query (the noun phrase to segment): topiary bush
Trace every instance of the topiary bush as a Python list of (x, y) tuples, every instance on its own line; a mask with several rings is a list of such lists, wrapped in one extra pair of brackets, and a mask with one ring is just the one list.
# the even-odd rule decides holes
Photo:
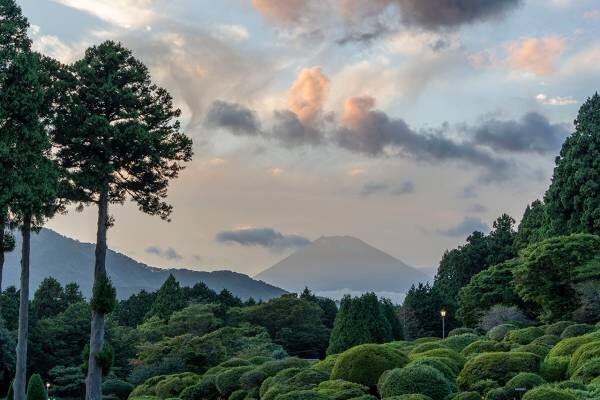
[(422, 394), (431, 397), (432, 400), (442, 400), (447, 396), (457, 391), (456, 386), (444, 376), (441, 372), (434, 368), (426, 365), (418, 365), (402, 368), (396, 368), (382, 375), (377, 387), (382, 398), (415, 393)]
[(242, 374), (239, 379), (240, 383), (240, 387), (245, 390), (251, 389), (255, 387), (260, 387), (263, 381), (269, 377), (265, 372), (259, 369), (253, 369)]
[(434, 342), (439, 341), (442, 339), (438, 337), (422, 337), (414, 340), (415, 345), (416, 344), (420, 344), (430, 342)]
[(48, 400), (46, 389), (42, 379), (39, 374), (33, 374), (30, 378), (27, 386), (26, 397), (27, 400)]
[(586, 324), (574, 324), (567, 327), (560, 335), (561, 339), (569, 338), (573, 337), (582, 336), (595, 330), (595, 326)]
[(299, 391), (294, 391), (284, 394), (278, 396), (276, 400), (330, 400), (325, 396), (320, 394), (315, 390), (297, 390)]
[(485, 396), (490, 390), (500, 387), (500, 385), (495, 381), (491, 379), (486, 379), (475, 382), (471, 386), (471, 390), (476, 392), (480, 394), (481, 396)]
[(532, 344), (545, 345), (549, 346), (553, 346), (555, 345), (561, 340), (559, 336), (555, 335), (547, 334), (534, 339), (531, 343)]
[(235, 391), (241, 388), (241, 384), (240, 380), (241, 376), (250, 371), (253, 371), (255, 367), (251, 366), (240, 366), (238, 367), (234, 367), (224, 370), (215, 376), (215, 384), (219, 393), (223, 396), (228, 396)]
[(505, 352), (510, 350), (510, 343), (503, 342), (499, 342), (494, 340), (488, 339), (480, 339), (465, 347), (461, 352), (462, 355), (468, 358), (475, 355), (483, 353), (492, 352)]
[(594, 338), (587, 336), (576, 337), (563, 339), (554, 346), (550, 351), (547, 356), (547, 358), (559, 357), (564, 356), (571, 356), (578, 348), (587, 343), (594, 341)]
[(510, 351), (517, 352), (527, 352), (532, 353), (538, 355), (540, 359), (544, 359), (551, 349), (551, 346), (535, 344), (532, 343), (527, 345), (517, 346)]
[(505, 388), (512, 392), (518, 388), (522, 388), (531, 389), (538, 386), (545, 384), (547, 382), (539, 375), (534, 373), (522, 372), (513, 377), (506, 383)]
[(327, 374), (331, 376), (331, 371), (332, 371), (338, 356), (338, 354), (334, 354), (336, 355), (331, 355), (327, 356), (324, 360), (319, 361), (311, 365), (311, 369), (314, 369)]
[(420, 344), (416, 345), (410, 352), (410, 356), (436, 349), (443, 349), (448, 348), (441, 342), (443, 341), (437, 341), (435, 342), (427, 342)]
[(461, 335), (466, 334), (477, 334), (476, 330), (471, 328), (468, 328), (462, 327), (460, 328), (456, 328), (449, 331), (447, 336), (449, 337)]
[(481, 396), (479, 393), (475, 392), (460, 392), (450, 399), (453, 400), (481, 400)]
[(505, 340), (516, 344), (525, 345), (530, 344), (533, 340), (544, 335), (545, 331), (540, 327), (529, 327), (525, 328), (508, 331), (503, 340)]
[(185, 388), (181, 393), (180, 396), (182, 400), (215, 400), (219, 397), (219, 392), (216, 386), (214, 376), (204, 376), (196, 385)]
[(340, 354), (335, 363), (331, 375), (331, 379), (342, 379), (370, 387), (376, 387), (379, 378), (384, 371), (405, 366), (409, 361), (407, 356), (402, 352), (386, 346), (375, 344), (364, 344), (352, 348)]
[(413, 366), (426, 365), (434, 368), (441, 372), (446, 378), (452, 382), (456, 380), (456, 375), (448, 365), (439, 359), (434, 358), (430, 357), (425, 357), (412, 361), (406, 366)]
[(335, 400), (344, 400), (357, 398), (368, 394), (370, 388), (359, 384), (342, 380), (328, 380), (320, 383), (317, 389), (318, 393), (325, 396), (330, 399)]
[(584, 383), (591, 383), (595, 378), (600, 377), (600, 358), (596, 358), (586, 362), (581, 365), (571, 374), (570, 378), (574, 381)]
[(512, 400), (510, 395), (508, 391), (506, 389), (502, 388), (494, 388), (487, 392), (487, 393), (484, 398), (484, 400)]
[(547, 386), (542, 386), (533, 389), (525, 393), (522, 400), (579, 400), (575, 396), (563, 390), (554, 388)]
[(574, 322), (570, 321), (559, 321), (549, 325), (544, 326), (545, 332), (546, 334), (560, 336), (565, 329), (570, 326), (575, 324)]
[(462, 369), (466, 361), (465, 357), (459, 353), (453, 350), (449, 349), (433, 349), (435, 350), (430, 350), (412, 357), (413, 360), (424, 358), (435, 358), (445, 363), (452, 369), (455, 374), (458, 374)]
[(387, 397), (383, 400), (431, 400), (431, 397), (421, 394), (406, 394), (402, 395), (389, 397)]
[(569, 362), (569, 359), (564, 357), (556, 357), (548, 359), (547, 357), (541, 364), (540, 367), (540, 374), (543, 378), (549, 382), (557, 382), (565, 379)]
[(269, 361), (265, 363), (260, 366), (260, 369), (268, 375), (272, 376), (276, 375), (279, 371), (292, 368), (306, 368), (310, 366), (310, 363), (306, 360), (301, 359), (294, 357), (285, 358), (285, 359)]
[(466, 347), (471, 344), (479, 340), (480, 336), (473, 333), (464, 333), (464, 334), (452, 336), (444, 339), (443, 343), (449, 348), (455, 351), (460, 352)]
[(600, 358), (600, 340), (594, 340), (594, 341), (581, 345), (572, 355), (570, 359), (568, 370), (567, 371), (569, 375), (573, 373), (586, 362), (595, 358)]
[(500, 353), (485, 353), (474, 357), (468, 360), (457, 379), (460, 388), (464, 390), (469, 390), (475, 382), (486, 379), (491, 379), (503, 385), (520, 372), (539, 372), (540, 364), (540, 358), (532, 353), (506, 352)]
[(510, 331), (518, 329), (517, 326), (510, 324), (502, 324), (494, 327), (487, 332), (487, 337), (491, 339), (496, 341), (500, 341), (504, 339), (504, 338)]
[(106, 380), (102, 385), (102, 389), (103, 395), (112, 396), (120, 400), (126, 400), (134, 389), (134, 386), (130, 383), (116, 378)]

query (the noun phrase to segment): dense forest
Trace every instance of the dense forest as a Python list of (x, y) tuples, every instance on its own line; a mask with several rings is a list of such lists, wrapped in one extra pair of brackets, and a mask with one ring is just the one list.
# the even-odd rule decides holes
[[(600, 96), (596, 93), (583, 104), (557, 159), (551, 184), (542, 199), (533, 201), (525, 210), (517, 227), (515, 219), (504, 213), (494, 221), (491, 233), (473, 232), (462, 246), (444, 253), (434, 281), (413, 286), (400, 306), (371, 293), (344, 297), (339, 304), (306, 290), (265, 301), (251, 299), (244, 302), (226, 290), (216, 293), (202, 283), (183, 288), (171, 275), (157, 292), (140, 292), (121, 302), (106, 271), (107, 231), (116, 223), (108, 208), (132, 200), (142, 212), (168, 220), (172, 207), (166, 201), (168, 185), (192, 158), (192, 142), (180, 129), (179, 114), (169, 93), (153, 84), (147, 67), (120, 43), (108, 41), (88, 49), (82, 59), (67, 66), (31, 50), (27, 21), (13, 0), (0, 0), (0, 278), (4, 254), (14, 249), (14, 229), (22, 233), (21, 286), (3, 289), (0, 299), (0, 395), (11, 400), (79, 399), (144, 400), (298, 400), (302, 399), (367, 400), (509, 400), (599, 400), (600, 396)], [(57, 213), (88, 206), (96, 207), (98, 216), (93, 294), (86, 300), (76, 284), (62, 285), (50, 276), (30, 297), (28, 283), (30, 235)]]

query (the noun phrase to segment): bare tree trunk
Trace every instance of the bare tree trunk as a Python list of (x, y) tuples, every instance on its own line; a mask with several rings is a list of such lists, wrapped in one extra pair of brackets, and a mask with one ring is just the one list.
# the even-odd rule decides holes
[[(5, 239), (5, 223), (3, 218), (0, 218), (0, 296), (2, 293), (2, 288), (3, 270), (5, 259), (4, 247), (5, 247), (4, 241)], [(0, 303), (0, 308), (1, 306), (1, 301)]]
[(29, 268), (30, 246), (31, 222), (31, 215), (26, 215), (21, 229), (22, 235), (21, 275), (20, 284), (19, 324), (18, 327), (18, 341), (16, 351), (17, 360), (16, 361), (16, 371), (13, 388), (14, 392), (14, 400), (25, 400), (26, 396), (26, 378), (27, 356), (28, 323), (29, 303)]
[[(96, 356), (102, 349), (104, 344), (105, 323), (104, 316), (105, 315), (93, 310), (91, 323), (90, 348), (88, 363), (88, 371), (86, 379), (86, 400), (102, 400), (102, 367), (97, 363)], [(108, 186), (101, 195), (98, 204), (98, 215), (97, 238), (95, 253), (94, 286), (99, 282), (106, 277), (106, 262), (108, 217)]]

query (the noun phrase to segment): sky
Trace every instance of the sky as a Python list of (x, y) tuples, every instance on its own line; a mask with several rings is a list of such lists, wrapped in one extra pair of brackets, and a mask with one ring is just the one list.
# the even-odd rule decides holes
[[(154, 82), (170, 91), (182, 113), (182, 128), (194, 141), (195, 158), (169, 189), (169, 200), (175, 209), (170, 223), (143, 214), (132, 204), (111, 207), (117, 224), (109, 231), (109, 247), (151, 265), (209, 270), (229, 269), (253, 275), (320, 236), (352, 235), (414, 266), (431, 269), (437, 265), (444, 251), (460, 245), (472, 230), (487, 230), (497, 216), (505, 212), (519, 220), (527, 203), (542, 197), (551, 179), (555, 156), (572, 128), (579, 106), (598, 89), (600, 57), (600, 4), (595, 0), (202, 0), (18, 0), (31, 25), (30, 33), (36, 50), (70, 64), (82, 56), (85, 49), (109, 39), (120, 41), (150, 68)], [(58, 216), (47, 224), (51, 229), (86, 242), (95, 241), (95, 208)]]

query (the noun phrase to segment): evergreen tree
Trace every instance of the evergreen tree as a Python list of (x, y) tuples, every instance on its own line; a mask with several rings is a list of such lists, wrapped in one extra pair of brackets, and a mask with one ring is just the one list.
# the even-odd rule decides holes
[(166, 321), (176, 311), (178, 311), (184, 308), (186, 304), (183, 292), (174, 276), (171, 273), (167, 279), (158, 291), (149, 313), (147, 317), (157, 316)]
[(392, 340), (392, 330), (388, 321), (383, 313), (381, 305), (377, 297), (374, 293), (367, 293), (359, 297), (344, 296), (341, 302), (340, 308), (337, 314), (331, 334), (327, 354), (335, 354), (357, 345), (365, 343), (382, 343)]
[(48, 318), (56, 315), (64, 311), (68, 305), (65, 298), (65, 293), (61, 284), (54, 278), (50, 277), (43, 280), (34, 295), (32, 305), (34, 312), (38, 319)]
[(540, 200), (536, 200), (526, 207), (524, 214), (519, 225), (515, 240), (515, 249), (520, 250), (533, 243), (539, 242), (545, 238), (545, 231), (546, 225), (544, 204)]
[(27, 388), (26, 399), (29, 400), (47, 400), (48, 398), (47, 392), (45, 386), (41, 377), (39, 374), (33, 374), (30, 378)]
[(10, 286), (3, 291), (0, 297), (0, 315), (4, 321), (4, 324), (6, 328), (12, 331), (17, 330), (18, 326), (19, 300), (20, 294), (14, 286)]
[[(72, 185), (69, 195), (71, 200), (83, 204), (95, 204), (98, 208), (98, 222), (94, 274), (94, 285), (97, 295), (112, 296), (106, 272), (107, 229), (114, 223), (109, 215), (109, 204), (121, 204), (127, 199), (131, 199), (145, 213), (167, 219), (173, 209), (165, 200), (170, 179), (175, 178), (192, 156), (192, 141), (180, 131), (178, 119), (180, 111), (174, 108), (172, 99), (167, 91), (152, 84), (149, 72), (145, 65), (133, 57), (132, 52), (117, 43), (108, 41), (86, 50), (84, 57), (71, 66), (69, 78), (62, 81), (67, 95), (59, 96), (62, 101), (56, 113), (54, 139), (61, 164), (68, 172), (68, 178)], [(105, 316), (113, 310), (114, 301), (92, 301), (93, 308), (88, 375), (86, 379), (86, 400), (101, 400), (101, 367), (95, 357), (103, 349)]]
[(403, 339), (403, 335), (402, 326), (398, 317), (397, 311), (391, 300), (384, 298), (383, 297), (380, 301), (382, 309), (382, 313), (388, 322), (391, 329), (391, 333), (393, 340), (399, 340)]
[(85, 300), (83, 296), (79, 286), (77, 283), (72, 282), (66, 284), (64, 288), (64, 298), (67, 306), (78, 303), (82, 302)]
[(119, 324), (124, 326), (135, 327), (143, 323), (145, 318), (149, 313), (156, 298), (156, 292), (150, 293), (144, 290), (143, 290), (138, 293), (131, 296), (127, 299), (120, 302), (117, 307), (116, 312)]
[(228, 307), (242, 307), (243, 305), (242, 300), (232, 294), (229, 290), (225, 289), (224, 289), (218, 294), (217, 299), (217, 301), (222, 304)]
[(549, 235), (563, 235), (573, 233), (583, 233), (600, 234), (600, 206), (598, 200), (600, 196), (600, 167), (598, 163), (600, 156), (600, 95), (596, 93), (581, 106), (575, 122), (575, 132), (565, 142), (557, 159), (551, 184), (545, 195), (544, 200), (546, 207)]
[[(417, 285), (413, 285), (407, 293), (400, 311), (400, 316), (404, 329), (404, 339), (411, 340), (420, 337), (433, 336), (442, 337), (442, 327), (440, 313), (442, 309), (448, 309), (448, 305), (440, 294), (439, 290), (429, 284), (420, 283)], [(452, 330), (454, 314), (449, 312), (447, 318), (448, 328)]]
[(514, 245), (516, 233), (514, 229), (515, 221), (512, 217), (506, 214), (503, 214), (493, 222), (493, 229), (487, 237), (486, 240), (488, 247), (488, 256), (486, 260), (485, 267), (499, 264), (516, 256), (515, 246)]

